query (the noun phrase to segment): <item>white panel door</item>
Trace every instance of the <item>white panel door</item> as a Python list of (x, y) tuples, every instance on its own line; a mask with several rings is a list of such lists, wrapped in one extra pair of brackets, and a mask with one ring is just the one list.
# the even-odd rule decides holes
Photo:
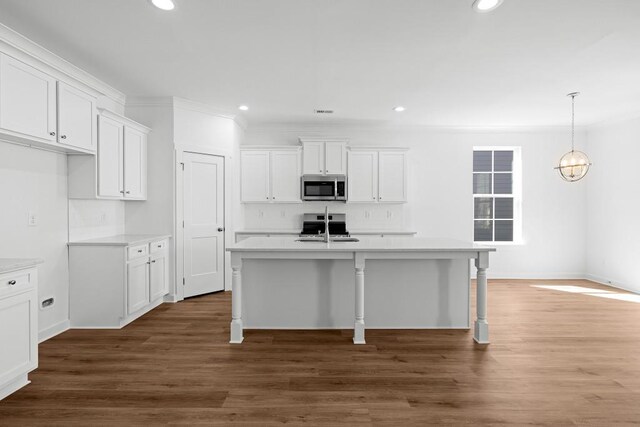
[(127, 265), (127, 307), (129, 315), (144, 307), (150, 302), (149, 295), (149, 262), (147, 257), (143, 257), (129, 262)]
[(262, 150), (241, 151), (241, 202), (266, 202), (270, 201), (270, 151)]
[(325, 174), (325, 148), (323, 142), (305, 142), (303, 145), (303, 174), (308, 175), (312, 175)]
[(396, 151), (385, 152), (381, 151), (379, 154), (379, 202), (404, 202), (407, 200), (406, 187), (407, 178), (406, 161), (406, 152), (394, 152)]
[(341, 142), (327, 142), (325, 145), (325, 174), (346, 174), (347, 166), (346, 145)]
[(123, 138), (124, 126), (120, 123), (107, 117), (101, 116), (98, 118), (99, 131), (97, 161), (98, 169), (98, 197), (119, 198), (124, 197), (123, 164), (124, 160), (123, 147)]
[(298, 151), (286, 150), (273, 150), (271, 153), (271, 197), (274, 202), (297, 202), (301, 201), (300, 193), (301, 185), (300, 164)]
[(36, 291), (31, 291), (8, 297), (0, 300), (0, 349), (0, 384), (4, 384), (17, 376), (28, 372), (37, 366), (37, 338)]
[(147, 162), (146, 155), (146, 134), (126, 126), (124, 128), (124, 181), (125, 199), (142, 199), (146, 198), (146, 166)]
[(96, 117), (97, 113), (96, 106), (96, 98), (82, 91), (68, 85), (62, 82), (58, 82), (58, 142), (65, 145), (68, 145), (90, 151), (95, 151), (96, 147)]
[(349, 161), (348, 166), (349, 171), (348, 176), (348, 202), (376, 202), (378, 198), (378, 155), (377, 151), (350, 151), (348, 157)]
[(53, 142), (56, 140), (56, 79), (30, 66), (3, 54), (0, 54), (0, 128), (43, 139)]
[(166, 254), (164, 252), (157, 254), (151, 255), (150, 262), (150, 301), (154, 301), (168, 293), (168, 266)]
[(191, 153), (185, 153), (183, 158), (184, 166), (183, 194), (184, 228), (184, 298), (217, 291), (224, 290), (224, 161), (222, 157)]

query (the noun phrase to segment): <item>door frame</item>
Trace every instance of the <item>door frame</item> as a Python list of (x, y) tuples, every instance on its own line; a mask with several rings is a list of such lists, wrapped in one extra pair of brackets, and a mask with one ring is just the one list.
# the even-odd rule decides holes
[(220, 150), (186, 149), (176, 148), (175, 153), (175, 203), (174, 207), (175, 249), (175, 288), (172, 292), (175, 296), (175, 301), (184, 300), (184, 231), (183, 227), (184, 215), (184, 171), (183, 166), (185, 153), (220, 157), (223, 161), (224, 173), (223, 178), (224, 226), (225, 230), (223, 243), (224, 255), (224, 269), (223, 273), (224, 283), (224, 291), (231, 291), (230, 257), (226, 250), (227, 246), (233, 243), (232, 237), (233, 233), (231, 210), (232, 194), (232, 171), (231, 164), (232, 157), (228, 152)]

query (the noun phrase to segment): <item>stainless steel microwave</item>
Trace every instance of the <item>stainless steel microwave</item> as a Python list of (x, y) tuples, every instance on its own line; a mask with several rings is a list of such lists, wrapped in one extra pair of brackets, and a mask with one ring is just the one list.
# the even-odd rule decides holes
[(308, 201), (347, 201), (347, 179), (345, 175), (304, 175), (301, 180), (301, 189), (302, 199)]

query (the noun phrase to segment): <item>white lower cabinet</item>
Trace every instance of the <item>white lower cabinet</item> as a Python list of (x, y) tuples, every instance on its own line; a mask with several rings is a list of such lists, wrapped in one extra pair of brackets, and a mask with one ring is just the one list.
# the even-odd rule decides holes
[(38, 367), (37, 276), (37, 269), (32, 267), (25, 269), (0, 274), (0, 400), (29, 383), (28, 373)]
[(131, 245), (110, 245), (99, 242), (94, 243), (69, 243), (70, 297), (70, 320), (72, 328), (120, 328), (134, 320), (162, 303), (169, 290), (168, 253), (168, 240), (162, 239)]

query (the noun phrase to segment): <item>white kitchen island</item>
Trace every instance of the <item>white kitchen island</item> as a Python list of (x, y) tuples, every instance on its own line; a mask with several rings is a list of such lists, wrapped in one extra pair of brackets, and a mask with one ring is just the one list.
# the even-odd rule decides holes
[(227, 249), (231, 254), (232, 280), (232, 314), (230, 343), (238, 344), (243, 342), (243, 329), (354, 329), (353, 343), (365, 344), (365, 318), (369, 328), (384, 329), (424, 329), (437, 328), (470, 329), (470, 260), (474, 259), (477, 272), (477, 314), (473, 338), (479, 343), (489, 343), (486, 309), (488, 255), (496, 249), (455, 240), (441, 239), (365, 238), (358, 242), (300, 242), (293, 236), (282, 237), (253, 237), (237, 243)]

